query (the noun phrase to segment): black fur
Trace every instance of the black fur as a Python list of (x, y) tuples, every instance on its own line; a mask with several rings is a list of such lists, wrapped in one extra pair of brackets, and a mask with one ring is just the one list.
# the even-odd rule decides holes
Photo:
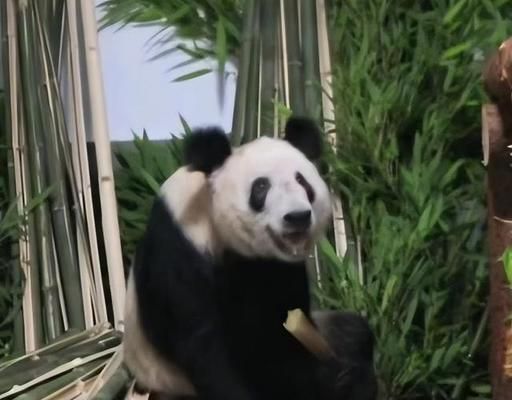
[(343, 331), (334, 337), (333, 347), (345, 355), (343, 364), (336, 360), (321, 363), (282, 327), (289, 309), (300, 308), (308, 315), (310, 306), (307, 274), (305, 265), (264, 259), (247, 259), (234, 252), (227, 252), (220, 265), (214, 266), (206, 257), (202, 256), (184, 236), (161, 199), (157, 199), (152, 209), (146, 233), (137, 250), (134, 268), (142, 327), (149, 340), (160, 354), (183, 368), (197, 390), (199, 399), (265, 399), (332, 400), (340, 398), (348, 400), (370, 400), (374, 398), (361, 386), (372, 382), (371, 361), (367, 356), (373, 352), (364, 326), (349, 319), (337, 320)]
[(305, 154), (308, 159), (315, 161), (321, 157), (323, 153), (323, 144), (320, 130), (317, 124), (312, 119), (305, 117), (292, 116), (288, 120), (285, 127), (285, 134), (284, 139), (286, 140)]
[(322, 369), (321, 383), (324, 389), (336, 393), (341, 393), (343, 399), (358, 400), (372, 400), (377, 398), (378, 392), (378, 384), (374, 368), (373, 356), (374, 346), (374, 335), (366, 319), (353, 312), (329, 311), (315, 311), (311, 316), (319, 331), (329, 344), (337, 359), (331, 361), (331, 367)]
[(193, 170), (201, 171), (209, 175), (215, 169), (221, 166), (224, 162), (231, 154), (231, 146), (228, 138), (224, 131), (217, 127), (209, 127), (196, 130), (185, 138), (184, 149), (184, 154), (185, 164), (190, 166)]
[(233, 252), (227, 252), (223, 264), (216, 267), (217, 297), (223, 317), (223, 335), (226, 337), (234, 368), (245, 378), (245, 383), (251, 392), (259, 399), (299, 399), (310, 400), (318, 398), (319, 388), (316, 376), (317, 362), (314, 356), (283, 327), (289, 309), (300, 308), (309, 313), (309, 294), (306, 270), (304, 263), (295, 264), (269, 259), (248, 259)]
[(162, 199), (157, 198), (152, 208), (145, 234), (137, 249), (134, 266), (135, 279), (141, 325), (150, 342), (164, 358), (172, 360), (186, 371), (201, 399), (223, 399), (242, 400), (251, 398), (245, 388), (240, 384), (235, 371), (230, 365), (221, 330), (219, 310), (214, 301), (213, 270), (207, 259), (200, 254), (186, 238), (169, 213)]

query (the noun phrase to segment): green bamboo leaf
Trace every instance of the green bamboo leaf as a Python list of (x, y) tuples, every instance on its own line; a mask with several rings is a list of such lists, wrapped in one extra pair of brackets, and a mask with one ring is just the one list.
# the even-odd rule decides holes
[(502, 257), (502, 259), (504, 266), (506, 277), (510, 285), (512, 285), (512, 247), (508, 247), (505, 251)]
[(452, 47), (444, 51), (441, 56), (441, 60), (444, 61), (455, 58), (457, 56), (471, 48), (472, 44), (469, 40), (466, 42), (462, 43)]
[(174, 79), (172, 82), (179, 82), (188, 80), (196, 78), (212, 72), (212, 69), (208, 68), (205, 68), (186, 74)]
[(149, 63), (150, 62), (169, 56), (179, 50), (177, 47), (171, 47), (173, 48), (166, 49), (156, 54), (148, 59)]
[(440, 181), (439, 182), (439, 187), (442, 188), (446, 186), (454, 180), (458, 171), (463, 166), (464, 162), (464, 160), (456, 160), (443, 175)]
[(219, 64), (219, 68), (224, 71), (224, 65), (226, 61), (227, 57), (227, 50), (226, 35), (225, 28), (223, 23), (223, 19), (220, 19), (216, 25), (216, 54)]
[(145, 180), (149, 187), (153, 190), (154, 194), (158, 194), (160, 190), (160, 186), (158, 183), (151, 174), (148, 173), (145, 169), (141, 169), (140, 171), (141, 175), (145, 178)]
[(413, 295), (412, 301), (408, 304), (406, 316), (405, 320), (402, 326), (402, 337), (404, 337), (409, 331), (411, 327), (414, 316), (415, 316), (418, 305), (419, 298), (418, 297), (418, 292)]
[(188, 48), (185, 44), (180, 44), (176, 46), (176, 47), (183, 52), (192, 58), (199, 60), (203, 59), (209, 55), (210, 54), (204, 51), (205, 50), (192, 49)]
[(467, 2), (467, 0), (460, 0), (454, 4), (448, 11), (445, 15), (443, 19), (443, 24), (448, 24), (452, 22), (457, 16), (461, 11), (463, 9)]
[(334, 266), (341, 268), (343, 267), (342, 262), (338, 256), (337, 255), (334, 248), (330, 242), (325, 238), (322, 238), (322, 239), (318, 241), (318, 246), (321, 251), (328, 259), (332, 264)]
[(440, 348), (435, 350), (430, 361), (430, 365), (429, 367), (430, 371), (434, 371), (440, 367), (440, 363), (444, 353), (444, 348)]
[(185, 119), (180, 113), (179, 115), (180, 121), (184, 129), (186, 135), (190, 135), (192, 133), (192, 129), (191, 128)]
[(423, 211), (418, 222), (418, 224), (417, 228), (419, 232), (419, 233), (422, 237), (426, 235), (430, 229), (431, 223), (432, 210), (433, 206), (432, 202), (428, 202), (427, 206), (426, 207)]
[(492, 392), (492, 388), (490, 384), (471, 384), (470, 387), (472, 391), (478, 394), (486, 396), (490, 395)]
[(395, 285), (397, 284), (397, 279), (398, 279), (396, 275), (392, 275), (387, 282), (384, 291), (382, 298), (382, 301), (380, 309), (381, 309), (381, 313), (385, 311), (388, 305), (390, 298), (392, 298)]
[(189, 3), (188, 3), (183, 4), (183, 5), (170, 15), (166, 16), (166, 23), (167, 25), (172, 26), (181, 19), (186, 16), (190, 18), (190, 14), (193, 9)]

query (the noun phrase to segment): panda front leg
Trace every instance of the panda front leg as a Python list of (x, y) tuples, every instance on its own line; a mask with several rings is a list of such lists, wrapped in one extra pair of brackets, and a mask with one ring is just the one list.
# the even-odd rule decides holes
[(374, 350), (374, 335), (366, 319), (354, 312), (330, 311), (316, 311), (312, 313), (312, 318), (319, 331), (326, 340), (336, 357), (322, 364), (320, 371), (321, 386), (325, 388), (325, 399), (366, 400), (373, 400), (377, 399), (378, 385), (374, 368), (373, 354)]

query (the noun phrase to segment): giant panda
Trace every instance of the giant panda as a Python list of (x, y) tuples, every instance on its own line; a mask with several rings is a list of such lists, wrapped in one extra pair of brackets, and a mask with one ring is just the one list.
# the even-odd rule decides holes
[[(308, 277), (305, 262), (314, 242), (325, 230), (331, 211), (329, 190), (314, 164), (322, 154), (322, 137), (315, 123), (306, 118), (291, 117), (286, 123), (284, 139), (262, 137), (236, 148), (232, 148), (225, 133), (217, 128), (198, 129), (187, 137), (185, 145), (185, 164), (164, 183), (151, 211), (145, 233), (137, 248), (128, 283), (124, 325), (124, 361), (136, 379), (138, 391), (151, 391), (157, 398), (238, 400), (253, 399), (326, 399), (371, 400), (375, 398), (376, 382), (373, 370), (373, 335), (366, 321), (354, 314), (335, 312), (311, 313)], [(336, 355), (326, 360), (315, 356), (282, 326), (291, 309), (299, 309), (317, 325)]]

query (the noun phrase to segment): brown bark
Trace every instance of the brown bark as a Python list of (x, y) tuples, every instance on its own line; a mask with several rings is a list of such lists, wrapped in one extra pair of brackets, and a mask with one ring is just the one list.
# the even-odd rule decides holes
[(512, 315), (512, 292), (506, 282), (503, 263), (500, 259), (507, 247), (512, 245), (512, 155), (512, 148), (507, 147), (512, 145), (512, 38), (502, 44), (497, 52), (489, 59), (484, 74), (484, 86), (494, 103), (485, 105), (482, 110), (483, 126), (484, 161), (488, 161), (487, 191), (489, 235), (490, 269), (490, 297), (489, 301), (490, 311), (491, 351), (489, 360), (490, 364), (491, 381), (493, 389), (493, 400), (512, 400), (512, 375), (507, 365), (506, 356), (512, 349), (512, 338), (510, 324), (506, 319)]

